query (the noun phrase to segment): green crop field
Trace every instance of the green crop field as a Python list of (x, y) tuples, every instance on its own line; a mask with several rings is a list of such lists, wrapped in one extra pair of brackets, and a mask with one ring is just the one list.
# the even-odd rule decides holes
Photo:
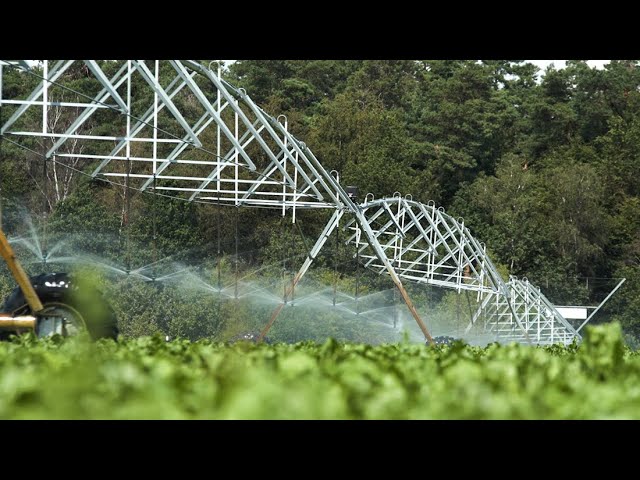
[(590, 328), (582, 345), (567, 347), (534, 347), (492, 344), (485, 348), (455, 345), (434, 347), (412, 344), (381, 345), (343, 344), (330, 340), (322, 344), (307, 343), (266, 345), (178, 341), (166, 342), (160, 337), (146, 337), (118, 342), (107, 340), (91, 343), (80, 338), (39, 340), (26, 336), (0, 343), (0, 418), (93, 419), (514, 419), (545, 419), (640, 418), (640, 355), (624, 346), (619, 326), (615, 324)]

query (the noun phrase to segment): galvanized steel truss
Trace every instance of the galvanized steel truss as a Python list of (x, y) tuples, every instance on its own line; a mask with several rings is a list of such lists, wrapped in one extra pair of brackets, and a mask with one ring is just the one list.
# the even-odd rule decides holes
[[(471, 319), (465, 333), (473, 332), (502, 341), (532, 342), (538, 344), (563, 343), (568, 344), (581, 337), (540, 291), (526, 280), (519, 280), (512, 276), (506, 284), (486, 252), (486, 245), (477, 241), (466, 226), (461, 218), (456, 219), (447, 214), (442, 207), (437, 208), (432, 201), (425, 205), (396, 193), (395, 197), (376, 200), (367, 198), (360, 207), (384, 253), (401, 279), (428, 285), (452, 289), (459, 293), (463, 290), (475, 292), (477, 301), (480, 305)], [(353, 232), (346, 242), (355, 245), (364, 265), (380, 273), (385, 269), (367, 242), (363, 241), (359, 233), (359, 227), (353, 219), (344, 226)]]
[[(286, 118), (275, 119), (259, 108), (243, 90), (235, 88), (198, 62), (173, 60), (149, 62), (135, 60), (113, 63), (114, 74), (109, 78), (95, 60), (72, 61), (44, 62), (42, 80), (27, 98), (19, 99), (0, 98), (1, 105), (14, 107), (0, 129), (7, 138), (40, 137), (50, 141), (45, 157), (61, 162), (68, 158), (80, 158), (96, 162), (92, 176), (119, 179), (127, 178), (131, 186), (142, 191), (153, 188), (160, 193), (183, 196), (191, 201), (217, 202), (228, 205), (277, 208), (331, 208), (338, 200), (327, 180), (328, 175), (307, 147), (288, 132)], [(86, 81), (95, 83), (97, 92), (94, 97), (71, 102), (60, 99), (71, 94), (65, 86), (65, 74), (78, 64), (85, 68)], [(66, 115), (75, 117), (69, 126), (59, 131), (52, 129), (48, 117), (52, 109), (63, 110)], [(37, 130), (25, 128), (34, 121), (26, 114), (33, 105), (43, 108)], [(69, 153), (65, 148), (73, 139), (83, 143), (83, 153)], [(99, 130), (90, 123), (99, 116)], [(161, 81), (160, 68), (169, 80)], [(205, 148), (202, 138), (212, 139)]]
[[(497, 292), (492, 292), (484, 297), (480, 302), (480, 306), (474, 314), (470, 323), (466, 330), (466, 334), (474, 328), (479, 332), (492, 335), (499, 341), (517, 341), (522, 342), (526, 340), (524, 333), (526, 331), (531, 341), (536, 344), (572, 343), (574, 339), (580, 340), (581, 338), (576, 329), (565, 319), (542, 293), (539, 288), (531, 284), (526, 278), (521, 279), (511, 276), (507, 285), (509, 293), (508, 297)], [(514, 325), (512, 309), (518, 315), (524, 328), (520, 329)]]
[[(42, 71), (34, 71), (27, 61), (0, 61), (0, 106), (9, 111), (0, 127), (3, 137), (17, 143), (33, 137), (46, 141), (46, 159), (64, 164), (66, 160), (80, 158), (93, 164), (91, 176), (109, 179), (125, 179), (129, 187), (193, 201), (224, 205), (281, 209), (283, 216), (289, 213), (295, 223), (296, 209), (325, 208), (336, 210), (293, 281), (290, 289), (301, 279), (332, 232), (338, 227), (344, 213), (352, 217), (344, 226), (354, 232), (346, 242), (355, 244), (366, 266), (390, 276), (427, 339), (431, 337), (402, 285), (402, 280), (474, 292), (480, 305), (467, 330), (478, 329), (504, 341), (512, 340), (537, 343), (570, 342), (579, 335), (537, 289), (528, 283), (513, 279), (505, 284), (487, 255), (485, 246), (475, 240), (461, 219), (454, 219), (431, 203), (426, 205), (398, 196), (355, 204), (334, 175), (326, 171), (310, 149), (288, 131), (286, 116), (272, 117), (255, 104), (244, 90), (233, 87), (208, 67), (191, 60), (146, 61), (142, 60), (99, 62), (93, 60), (73, 61), (42, 61)], [(11, 67), (38, 77), (38, 83), (27, 98), (7, 98), (2, 89), (3, 71)], [(94, 95), (89, 97), (73, 89), (73, 78), (92, 83)], [(62, 128), (49, 120), (54, 113), (67, 119)], [(276, 310), (263, 334), (278, 316)], [(80, 144), (83, 148), (68, 148)]]

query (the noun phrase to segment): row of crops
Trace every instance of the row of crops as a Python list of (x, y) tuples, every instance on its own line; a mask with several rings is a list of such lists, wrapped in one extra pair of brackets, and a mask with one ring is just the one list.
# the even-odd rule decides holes
[(337, 342), (260, 345), (245, 342), (232, 344), (180, 340), (165, 342), (161, 336), (91, 343), (79, 338), (37, 340), (29, 335), (0, 343), (0, 418), (183, 419), (501, 419), (640, 418), (640, 355), (625, 347), (618, 324), (590, 327), (582, 345), (541, 347), (492, 344), (484, 348), (458, 344), (434, 347), (405, 343), (372, 346)]

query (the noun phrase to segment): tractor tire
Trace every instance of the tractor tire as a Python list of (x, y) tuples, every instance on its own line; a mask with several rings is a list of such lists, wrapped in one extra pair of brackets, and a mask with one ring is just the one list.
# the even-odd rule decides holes
[[(105, 338), (117, 339), (118, 334), (117, 319), (115, 313), (99, 290), (92, 286), (79, 282), (74, 274), (60, 273), (48, 273), (30, 277), (31, 282), (46, 311), (54, 311), (59, 315), (64, 314), (73, 319), (71, 327), (66, 335), (73, 335), (77, 330), (86, 329), (90, 337), (94, 340)], [(14, 315), (28, 315), (33, 313), (27, 303), (21, 289), (17, 286), (6, 299), (4, 305), (4, 312)], [(38, 329), (36, 333), (40, 334)]]

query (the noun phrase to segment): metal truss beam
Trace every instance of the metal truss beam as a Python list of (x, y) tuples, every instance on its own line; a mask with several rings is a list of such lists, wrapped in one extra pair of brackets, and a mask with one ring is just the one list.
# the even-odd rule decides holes
[[(149, 189), (190, 201), (281, 210), (283, 217), (289, 211), (295, 224), (296, 209), (333, 209), (334, 213), (290, 285), (289, 293), (295, 288), (342, 219), (346, 219), (343, 228), (353, 232), (345, 242), (354, 244), (366, 267), (390, 276), (428, 342), (433, 339), (403, 286), (403, 280), (426, 285), (476, 292), (479, 306), (470, 321), (468, 331), (479, 328), (497, 338), (538, 343), (569, 342), (580, 336), (537, 288), (525, 280), (504, 281), (486, 252), (485, 246), (472, 236), (463, 219), (455, 219), (430, 202), (426, 205), (398, 195), (377, 200), (367, 196), (364, 203), (357, 205), (305, 144), (293, 136), (287, 126), (262, 110), (243, 89), (234, 87), (206, 67), (192, 60), (155, 61), (155, 73), (142, 60), (114, 61), (111, 79), (105, 73), (107, 64), (83, 60), (99, 94), (91, 98), (74, 90), (69, 70), (74, 61), (59, 60), (49, 69), (49, 61), (43, 61), (43, 73), (24, 62), (0, 61), (0, 105), (15, 109), (0, 131), (18, 138), (40, 137), (48, 150), (45, 157), (80, 158), (92, 165), (92, 177), (123, 178), (140, 192)], [(16, 67), (41, 79), (27, 99), (3, 97), (2, 76)], [(55, 107), (64, 112), (65, 126), (47, 128), (48, 109)], [(30, 107), (42, 108), (42, 127), (24, 114)], [(261, 334), (263, 338), (281, 311), (279, 305)], [(60, 150), (70, 139), (83, 150)], [(146, 107), (141, 118), (133, 115), (131, 105)], [(163, 115), (163, 129), (158, 127), (159, 113)], [(126, 101), (117, 91), (126, 88)], [(25, 126), (13, 128), (20, 118)], [(65, 98), (60, 97), (60, 88), (65, 89)], [(172, 68), (159, 69), (164, 62)], [(111, 98), (117, 105), (105, 104)]]

